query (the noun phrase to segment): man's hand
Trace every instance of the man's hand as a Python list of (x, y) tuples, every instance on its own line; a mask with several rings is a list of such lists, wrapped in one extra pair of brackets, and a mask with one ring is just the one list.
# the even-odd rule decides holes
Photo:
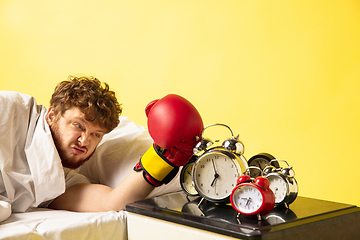
[(176, 174), (180, 166), (184, 166), (193, 155), (193, 150), (203, 129), (203, 124), (201, 116), (193, 105), (183, 97), (173, 94), (169, 94), (161, 99), (150, 102), (145, 109), (148, 119), (148, 127), (150, 135), (154, 141), (154, 145), (146, 152), (135, 167), (134, 170), (139, 171), (143, 170), (144, 177), (148, 182), (154, 186), (159, 186), (170, 181)]

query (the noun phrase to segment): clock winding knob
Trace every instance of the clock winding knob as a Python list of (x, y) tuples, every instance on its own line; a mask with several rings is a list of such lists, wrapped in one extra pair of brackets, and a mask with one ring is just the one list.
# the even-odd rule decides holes
[(265, 175), (267, 175), (271, 173), (276, 171), (276, 168), (272, 166), (268, 166), (264, 168), (263, 173)]
[(256, 184), (266, 189), (268, 189), (270, 185), (270, 184), (269, 180), (264, 177), (260, 176), (258, 177), (253, 181), (256, 183)]
[(237, 180), (237, 185), (241, 183), (247, 182), (251, 182), (251, 177), (247, 175), (241, 175)]
[(291, 166), (287, 168), (283, 168), (281, 172), (286, 176), (290, 177), (294, 177), (295, 174), (293, 168), (292, 170), (292, 166)]
[(233, 137), (224, 141), (222, 145), (224, 148), (230, 151), (239, 155), (243, 154), (244, 152), (244, 144), (239, 140), (238, 139), (239, 136), (235, 137)]
[(202, 140), (196, 144), (195, 148), (193, 150), (195, 154), (200, 153), (198, 152), (204, 151), (208, 148), (214, 144), (215, 143), (211, 140), (207, 138), (202, 138)]

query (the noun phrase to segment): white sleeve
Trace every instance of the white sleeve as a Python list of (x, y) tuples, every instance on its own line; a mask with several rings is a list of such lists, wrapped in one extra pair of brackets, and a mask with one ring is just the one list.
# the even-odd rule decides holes
[(80, 183), (90, 183), (90, 181), (83, 175), (78, 173), (74, 170), (68, 169), (69, 168), (64, 168), (65, 180), (66, 188), (68, 188), (72, 186), (73, 185)]
[[(64, 170), (65, 180), (66, 188), (68, 188), (76, 184), (81, 183), (90, 183), (90, 181), (83, 175), (78, 173), (74, 170), (69, 169), (67, 168), (63, 168)], [(38, 207), (43, 208), (47, 208), (48, 206), (54, 199), (50, 199), (52, 200), (45, 201), (41, 203)]]

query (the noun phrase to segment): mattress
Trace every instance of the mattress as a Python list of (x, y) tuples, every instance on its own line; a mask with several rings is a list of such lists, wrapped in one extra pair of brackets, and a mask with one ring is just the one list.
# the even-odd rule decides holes
[(117, 212), (113, 211), (96, 213), (81, 213), (58, 210), (53, 210), (42, 208), (33, 208), (25, 213), (14, 213), (6, 220), (0, 223), (0, 239), (9, 239), (13, 240), (28, 239), (70, 239), (83, 240), (100, 239), (104, 240), (109, 239), (127, 239), (126, 211)]

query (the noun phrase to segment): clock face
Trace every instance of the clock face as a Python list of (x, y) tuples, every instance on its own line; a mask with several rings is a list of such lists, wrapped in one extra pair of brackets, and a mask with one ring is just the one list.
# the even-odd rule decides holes
[[(249, 166), (253, 166), (258, 167), (262, 170), (269, 164), (269, 163), (270, 162), (265, 159), (261, 158), (257, 158), (253, 160)], [(257, 169), (250, 169), (250, 176), (254, 178), (259, 177), (257, 176), (261, 176), (261, 171)]]
[(263, 197), (261, 193), (256, 187), (249, 185), (242, 185), (235, 189), (232, 198), (232, 203), (235, 208), (240, 212), (244, 214), (249, 214), (249, 215), (258, 213), (260, 208), (263, 204)]
[(198, 159), (194, 166), (192, 175), (194, 184), (197, 191), (201, 196), (210, 201), (217, 202), (224, 202), (229, 201), (229, 197), (236, 184), (237, 179), (240, 175), (239, 171), (240, 167), (236, 159), (221, 151), (215, 150), (210, 152), (209, 152), (198, 158)]
[(180, 179), (182, 189), (186, 192), (185, 193), (191, 196), (195, 196), (199, 194), (198, 193), (195, 188), (192, 181), (192, 168), (194, 164), (194, 162), (189, 162), (183, 167), (181, 172)]
[(273, 191), (275, 198), (275, 204), (282, 203), (286, 197), (288, 193), (288, 185), (285, 179), (280, 176), (276, 174), (270, 174), (268, 175), (267, 176), (267, 180), (268, 179), (270, 183), (270, 187), (269, 188)]
[[(248, 160), (248, 165), (260, 168), (262, 170), (264, 170), (265, 167), (270, 165), (270, 161), (276, 158), (270, 154), (266, 153), (260, 153), (262, 154), (258, 154), (252, 157)], [(261, 176), (261, 171), (257, 169), (250, 169), (250, 176), (253, 178), (257, 178), (255, 177)], [(279, 167), (278, 163), (277, 162), (273, 162), (272, 165), (276, 166), (274, 167)]]

